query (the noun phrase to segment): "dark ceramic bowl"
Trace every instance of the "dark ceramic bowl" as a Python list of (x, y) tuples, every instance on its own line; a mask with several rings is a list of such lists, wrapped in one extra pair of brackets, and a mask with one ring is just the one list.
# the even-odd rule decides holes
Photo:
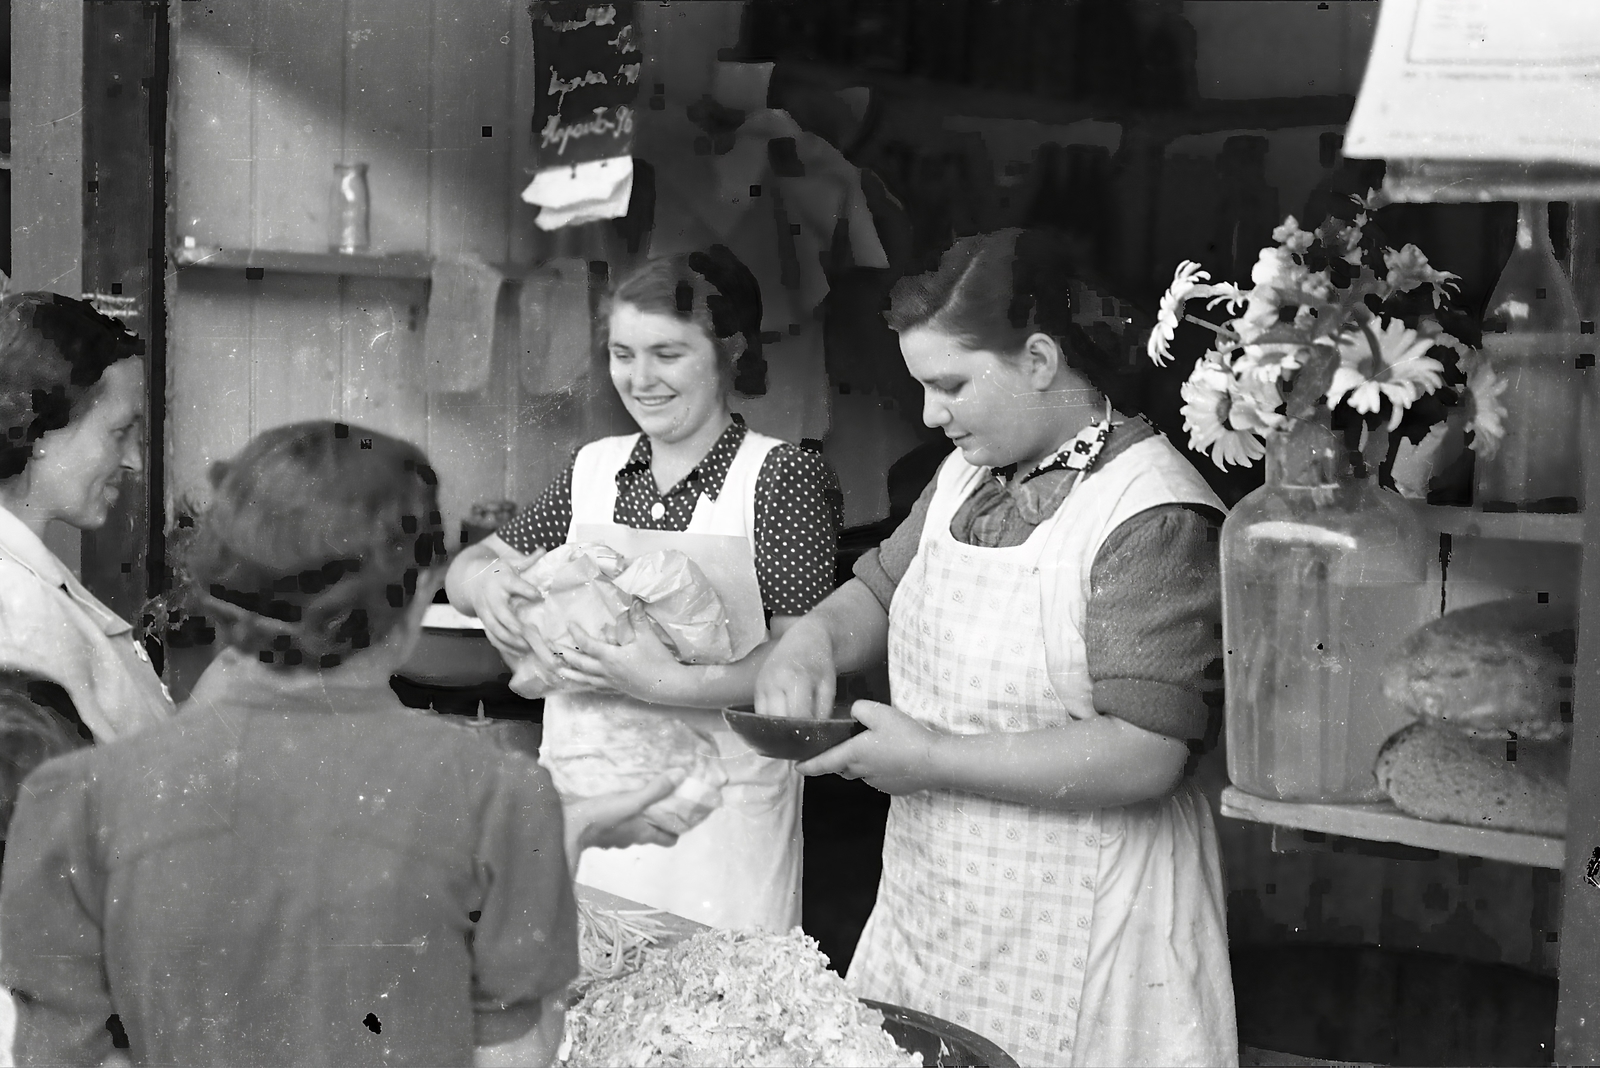
[(764, 716), (756, 713), (752, 705), (742, 705), (724, 709), (723, 716), (728, 726), (756, 751), (769, 758), (794, 761), (808, 760), (840, 744), (867, 728), (850, 716), (850, 705), (835, 705), (832, 718), (821, 720)]
[(863, 998), (865, 1004), (883, 1014), (885, 1031), (905, 1050), (921, 1056), (927, 1068), (1017, 1068), (1017, 1062), (993, 1042), (969, 1030), (930, 1015), (913, 1010)]

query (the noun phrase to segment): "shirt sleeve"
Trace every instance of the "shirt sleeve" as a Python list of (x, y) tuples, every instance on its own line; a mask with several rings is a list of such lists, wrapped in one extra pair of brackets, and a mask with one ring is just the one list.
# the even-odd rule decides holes
[(576, 905), (563, 846), (563, 813), (548, 772), (521, 753), (503, 752), (484, 811), (476, 853), (482, 901), (473, 937), (475, 1045), (503, 1044), (523, 1036), (538, 1022), (544, 999), (559, 994), (578, 973), (578, 935)]
[(1091, 568), (1091, 590), (1086, 612), (1086, 653), (1096, 709), (1156, 733), (1186, 741), (1207, 738), (1209, 711), (1221, 682), (1221, 597), (1216, 513), (1177, 504), (1158, 506), (1130, 518), (1115, 529), (1099, 551)]
[(104, 877), (93, 847), (94, 825), (91, 765), (74, 755), (43, 766), (26, 780), (11, 831), (0, 898), (0, 944), (4, 945), (0, 984), (14, 992), (18, 1015), (14, 1052), (17, 1065), (99, 1064), (113, 1049), (107, 1022), (114, 1010), (107, 984), (101, 930)]
[(768, 614), (798, 616), (806, 614), (834, 589), (838, 532), (842, 523), (842, 497), (834, 471), (819, 454), (787, 444), (774, 447), (765, 459), (755, 485), (755, 561), (762, 602)]
[(522, 508), (513, 519), (495, 531), (496, 535), (519, 553), (529, 554), (541, 549), (552, 550), (566, 542), (571, 524), (573, 464), (569, 463), (563, 471), (553, 480), (533, 503)]
[(864, 583), (887, 613), (895, 590), (909, 569), (919, 547), (936, 484), (936, 479), (924, 488), (906, 519), (876, 548), (869, 550), (858, 559), (854, 566), (854, 575)]

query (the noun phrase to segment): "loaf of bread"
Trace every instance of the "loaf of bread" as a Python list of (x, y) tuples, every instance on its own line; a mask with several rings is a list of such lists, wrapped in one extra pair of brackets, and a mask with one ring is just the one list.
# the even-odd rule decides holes
[(1416, 719), (1446, 723), (1470, 734), (1488, 737), (1548, 740), (1565, 737), (1567, 730), (1561, 712), (1563, 701), (1570, 701), (1570, 669), (1558, 651), (1572, 644), (1572, 617), (1550, 606), (1520, 601), (1500, 601), (1448, 613), (1417, 630), (1399, 645), (1384, 674), (1383, 692), (1396, 709)]
[(1382, 745), (1374, 770), (1379, 784), (1401, 811), (1422, 819), (1503, 830), (1561, 836), (1565, 832), (1569, 746), (1564, 740), (1530, 741), (1474, 737), (1439, 723), (1417, 722), (1398, 731)]

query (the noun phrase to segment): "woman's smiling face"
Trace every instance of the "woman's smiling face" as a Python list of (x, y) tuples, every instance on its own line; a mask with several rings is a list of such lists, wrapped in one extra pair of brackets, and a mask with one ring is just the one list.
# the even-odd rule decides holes
[(959, 339), (930, 326), (918, 326), (900, 333), (900, 346), (908, 370), (924, 387), (923, 421), (928, 427), (942, 429), (970, 465), (995, 467), (1036, 463), (1060, 444), (1053, 434), (1052, 405), (1028, 365), (992, 352), (967, 348)]
[(123, 477), (143, 472), (143, 431), (145, 374), (142, 362), (136, 359), (122, 359), (106, 369), (91, 406), (74, 417), (69, 425), (41, 436), (34, 459), (27, 467), (29, 505), (40, 513), (86, 531), (104, 526), (110, 509), (118, 498)]
[(609, 368), (612, 381), (627, 410), (643, 432), (654, 441), (671, 444), (691, 438), (714, 422), (720, 425), (726, 418), (726, 379), (715, 348), (705, 331), (698, 324), (669, 315), (645, 311), (626, 303), (616, 303), (609, 317)]

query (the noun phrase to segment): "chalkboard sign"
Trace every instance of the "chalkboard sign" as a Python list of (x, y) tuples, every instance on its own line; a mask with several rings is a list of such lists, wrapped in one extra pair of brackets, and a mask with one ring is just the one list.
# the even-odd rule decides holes
[(530, 6), (537, 78), (532, 133), (536, 164), (540, 170), (629, 155), (632, 147), (634, 117), (632, 103), (638, 90), (642, 56), (636, 44), (632, 0), (598, 3), (581, 0), (533, 0)]

